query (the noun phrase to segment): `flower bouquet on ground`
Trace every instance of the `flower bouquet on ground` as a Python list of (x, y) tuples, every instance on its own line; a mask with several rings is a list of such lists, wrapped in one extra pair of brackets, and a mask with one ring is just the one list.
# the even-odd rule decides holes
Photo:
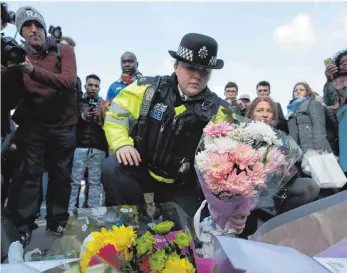
[[(287, 176), (291, 168), (301, 155), (301, 151), (294, 140), (264, 123), (238, 118), (231, 112), (226, 112), (223, 120), (214, 119), (206, 126), (195, 156), (195, 167), (200, 185), (206, 199), (194, 217), (194, 228), (198, 239), (204, 243), (202, 249), (199, 250), (199, 254), (204, 257), (213, 257), (213, 237), (217, 235), (225, 235), (232, 236), (236, 231), (228, 227), (228, 218), (232, 216), (249, 215), (251, 210), (256, 208), (260, 193), (262, 198), (271, 197), (288, 181)], [(201, 221), (201, 211), (207, 202), (210, 215)]]
[[(96, 210), (89, 209), (80, 214), (74, 225), (75, 229), (69, 233), (75, 232), (76, 239), (82, 241), (78, 247), (79, 261), (64, 261), (64, 265), (50, 269), (47, 273), (86, 273), (99, 272), (116, 273), (120, 272), (167, 273), (175, 272), (190, 273), (196, 272), (193, 251), (194, 247), (193, 242), (194, 234), (191, 223), (192, 221), (179, 206), (173, 203), (155, 203), (155, 210), (148, 210), (147, 205), (103, 207)], [(104, 227), (91, 226), (92, 220), (97, 216), (98, 222), (104, 222)], [(66, 249), (63, 253), (70, 252), (72, 249)]]
[(98, 265), (109, 267), (110, 272), (123, 272), (164, 273), (195, 273), (195, 268), (189, 259), (190, 255), (188, 249), (192, 241), (191, 235), (187, 231), (170, 232), (174, 225), (173, 221), (165, 221), (154, 225), (140, 237), (132, 226), (125, 227), (124, 225), (119, 226), (113, 226), (112, 230), (107, 230), (103, 228), (100, 232), (92, 232), (85, 240), (82, 246), (80, 268), (80, 272), (87, 272), (89, 268)]

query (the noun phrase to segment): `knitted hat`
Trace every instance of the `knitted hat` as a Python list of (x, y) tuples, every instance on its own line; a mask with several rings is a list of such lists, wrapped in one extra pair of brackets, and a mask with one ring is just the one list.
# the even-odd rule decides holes
[(45, 21), (43, 17), (39, 12), (39, 11), (29, 6), (24, 6), (26, 7), (22, 7), (17, 10), (15, 18), (15, 24), (17, 28), (17, 30), (21, 35), (21, 31), (24, 24), (28, 21), (36, 21), (42, 26), (46, 33), (46, 26)]

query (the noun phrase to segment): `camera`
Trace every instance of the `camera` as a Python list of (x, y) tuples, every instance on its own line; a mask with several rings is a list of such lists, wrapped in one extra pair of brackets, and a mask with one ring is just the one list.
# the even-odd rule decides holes
[(88, 104), (91, 110), (91, 111), (98, 107), (99, 105), (99, 100), (96, 98), (91, 96), (87, 98)]
[(49, 28), (48, 33), (51, 34), (53, 39), (57, 40), (61, 40), (62, 36), (62, 30), (60, 26), (55, 27), (51, 25)]
[(24, 62), (25, 62), (26, 56), (26, 52), (24, 48), (18, 45), (18, 44), (13, 38), (9, 37), (4, 37), (2, 33), (1, 42), (1, 64), (5, 65), (6, 66), (8, 62), (11, 62), (17, 64)]
[(2, 25), (7, 23), (14, 24), (15, 24), (15, 12), (11, 11), (8, 10), (8, 5), (6, 3), (2, 2), (1, 3), (1, 21)]

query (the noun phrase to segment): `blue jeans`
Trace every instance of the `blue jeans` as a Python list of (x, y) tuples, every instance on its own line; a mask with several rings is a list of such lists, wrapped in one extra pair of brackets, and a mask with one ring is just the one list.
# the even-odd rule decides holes
[(86, 168), (88, 168), (88, 181), (89, 185), (88, 198), (88, 207), (91, 208), (100, 206), (100, 196), (102, 191), (101, 178), (101, 166), (104, 160), (105, 160), (106, 152), (98, 149), (84, 148), (76, 148), (74, 155), (73, 166), (72, 171), (71, 192), (69, 204), (69, 212), (72, 213), (75, 207), (76, 201), (79, 196), (79, 190), (81, 185), (81, 181), (84, 176)]

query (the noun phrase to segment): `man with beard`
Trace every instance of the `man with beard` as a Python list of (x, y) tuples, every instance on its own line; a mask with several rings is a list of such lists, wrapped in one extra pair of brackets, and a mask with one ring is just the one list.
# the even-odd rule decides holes
[(76, 60), (74, 50), (68, 45), (57, 44), (53, 39), (47, 37), (45, 20), (38, 10), (31, 7), (25, 6), (17, 10), (15, 22), (18, 32), (25, 40), (25, 48), (27, 52), (26, 62), (9, 65), (10, 69), (21, 73), (24, 83), (24, 98), (12, 118), (18, 125), (17, 135), (20, 139), (20, 150), (21, 158), (10, 186), (6, 215), (13, 220), (20, 234), (20, 241), (25, 246), (30, 242), (32, 231), (36, 226), (34, 221), (37, 214), (40, 197), (40, 187), (42, 175), (46, 166), (49, 174), (49, 179), (47, 197), (47, 229), (59, 237), (63, 234), (68, 217), (68, 207), (71, 188), (71, 175), (72, 163), (75, 146), (75, 134), (77, 119), (77, 99), (75, 87), (77, 76)]
[(347, 173), (347, 107), (346, 101), (347, 99), (347, 48), (337, 53), (334, 59), (332, 64), (327, 65), (325, 73), (327, 81), (324, 87), (324, 101), (328, 108), (336, 114), (339, 124), (339, 156), (340, 154), (339, 161), (340, 165), (343, 171)]
[(138, 78), (142, 76), (142, 75), (138, 70), (138, 65), (137, 58), (135, 54), (130, 52), (125, 52), (121, 57), (121, 64), (122, 74), (119, 80), (111, 84), (108, 91), (106, 98), (107, 101), (112, 102), (112, 101), (117, 95), (120, 91), (121, 90), (138, 79)]

